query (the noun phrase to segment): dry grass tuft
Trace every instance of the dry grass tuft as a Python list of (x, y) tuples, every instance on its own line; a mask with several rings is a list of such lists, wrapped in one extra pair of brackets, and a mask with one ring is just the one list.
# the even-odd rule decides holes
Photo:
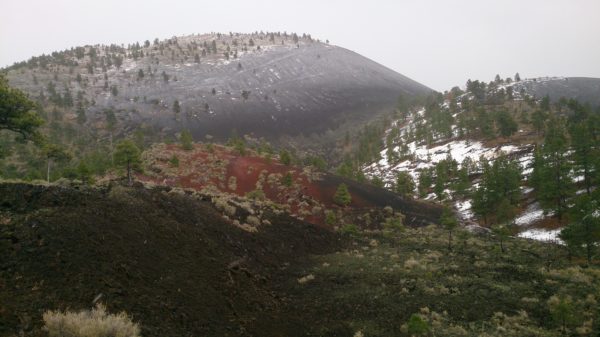
[(46, 311), (43, 315), (43, 319), (45, 323), (45, 329), (48, 333), (50, 337), (106, 337), (110, 336), (117, 337), (140, 337), (140, 329), (138, 324), (134, 323), (128, 315), (124, 312), (115, 315), (107, 313), (104, 305), (98, 304), (94, 309), (77, 312), (65, 311), (67, 312), (53, 311)]

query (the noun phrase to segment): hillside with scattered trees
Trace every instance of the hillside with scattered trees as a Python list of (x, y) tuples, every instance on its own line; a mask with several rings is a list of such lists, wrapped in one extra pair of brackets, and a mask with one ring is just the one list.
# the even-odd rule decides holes
[[(447, 92), (429, 97), (425, 104), (404, 110), (405, 114), (382, 125), (375, 134), (376, 142), (369, 161), (356, 160), (367, 165), (360, 166), (373, 183), (403, 193), (453, 206), (465, 221), (491, 228), (507, 226), (509, 233), (557, 238), (561, 228), (580, 225), (598, 210), (598, 185), (600, 181), (600, 107), (564, 97), (534, 97), (526, 88), (558, 80), (554, 79), (521, 79), (518, 74), (513, 78), (503, 79), (498, 76), (490, 83), (468, 80), (465, 90), (456, 87)], [(584, 238), (595, 230), (588, 228)]]

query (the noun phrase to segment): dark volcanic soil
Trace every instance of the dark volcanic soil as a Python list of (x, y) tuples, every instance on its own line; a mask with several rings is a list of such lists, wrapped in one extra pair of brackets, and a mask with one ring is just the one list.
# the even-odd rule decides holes
[(209, 202), (168, 192), (169, 188), (148, 190), (140, 187), (128, 188), (116, 185), (101, 189), (79, 189), (4, 183), (0, 185), (0, 336), (15, 336), (22, 332), (29, 336), (43, 336), (41, 316), (45, 310), (91, 308), (93, 299), (100, 294), (110, 313), (125, 310), (142, 326), (142, 336), (301, 336), (303, 330), (294, 323), (308, 319), (288, 307), (285, 291), (280, 285), (302, 276), (294, 272), (294, 266), (304, 263), (309, 255), (332, 252), (343, 242), (333, 233), (286, 216), (269, 216), (272, 226), (263, 226), (258, 233), (245, 232), (225, 221)]

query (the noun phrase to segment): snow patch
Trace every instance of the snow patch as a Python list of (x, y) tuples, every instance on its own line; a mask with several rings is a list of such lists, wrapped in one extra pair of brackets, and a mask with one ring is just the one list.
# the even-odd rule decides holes
[(562, 243), (558, 236), (562, 230), (558, 229), (552, 230), (536, 229), (529, 229), (518, 234), (518, 237), (531, 239), (539, 241), (552, 242)]

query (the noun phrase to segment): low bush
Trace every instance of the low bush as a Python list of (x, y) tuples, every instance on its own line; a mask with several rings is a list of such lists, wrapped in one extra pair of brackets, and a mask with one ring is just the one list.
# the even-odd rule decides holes
[(107, 337), (111, 336), (118, 337), (140, 337), (140, 331), (139, 325), (133, 322), (129, 316), (124, 312), (117, 314), (108, 314), (105, 307), (99, 303), (94, 309), (77, 312), (68, 311), (64, 312), (56, 311), (47, 311), (43, 314), (43, 318), (45, 325), (45, 329), (50, 337)]

